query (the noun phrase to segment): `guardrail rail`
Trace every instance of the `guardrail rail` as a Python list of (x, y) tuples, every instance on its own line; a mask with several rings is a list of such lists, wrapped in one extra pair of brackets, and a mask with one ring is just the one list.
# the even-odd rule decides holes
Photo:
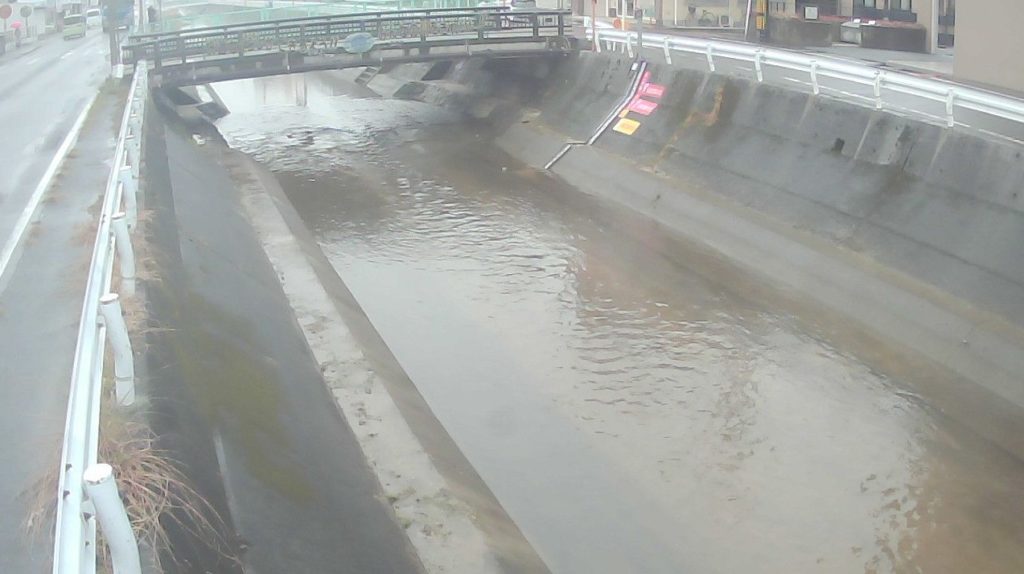
[[(141, 568), (137, 543), (114, 479), (114, 469), (98, 461), (100, 407), (103, 393), (104, 361), (109, 339), (113, 356), (114, 396), (118, 405), (126, 407), (135, 401), (133, 356), (119, 296), (134, 296), (135, 270), (130, 234), (137, 222), (142, 130), (148, 88), (145, 62), (140, 62), (133, 77), (116, 144), (113, 165), (107, 181), (86, 285), (73, 366), (59, 477), (53, 564), (53, 574), (92, 573), (96, 571), (97, 546), (96, 525), (100, 524), (116, 573), (137, 574)], [(119, 293), (112, 293), (115, 259), (120, 271)]]
[[(749, 44), (711, 39), (654, 34), (642, 34), (643, 49), (659, 51), (666, 62), (671, 64), (674, 53), (696, 56), (702, 59), (707, 70), (714, 73), (722, 60), (741, 61), (752, 65), (753, 78), (760, 83), (765, 81), (765, 71), (772, 68), (798, 72), (803, 75), (804, 82), (816, 96), (826, 89), (831, 96), (873, 106), (879, 110), (888, 109), (912, 113), (942, 122), (948, 127), (958, 125), (966, 110), (1005, 120), (1024, 127), (1024, 101), (1005, 95), (950, 82), (821, 55), (797, 52)], [(638, 33), (599, 27), (587, 27), (586, 34), (598, 51), (618, 48), (632, 56), (638, 48)], [(851, 90), (833, 90), (821, 84), (826, 77), (863, 88), (861, 94)], [(914, 109), (897, 105), (890, 100), (895, 93), (922, 99)], [(940, 113), (923, 111), (929, 106)]]
[(149, 61), (158, 71), (162, 66), (197, 59), (221, 57), (240, 57), (248, 53), (283, 51), (315, 52), (322, 53), (345, 52), (344, 40), (352, 35), (363, 33), (371, 35), (374, 49), (397, 46), (407, 49), (429, 48), (428, 44), (446, 40), (468, 43), (485, 42), (489, 39), (507, 41), (532, 41), (563, 37), (571, 27), (569, 11), (560, 10), (531, 10), (511, 11), (504, 7), (397, 11), (325, 16), (230, 25), (132, 37), (122, 49), (122, 61), (129, 64), (142, 60)]

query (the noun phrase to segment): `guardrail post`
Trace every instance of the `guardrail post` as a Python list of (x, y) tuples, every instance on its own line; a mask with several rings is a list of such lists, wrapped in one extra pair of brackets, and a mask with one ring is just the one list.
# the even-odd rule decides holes
[(129, 137), (125, 138), (124, 148), (128, 163), (128, 166), (131, 172), (133, 178), (137, 178), (139, 173), (139, 154), (136, 148), (133, 144), (133, 139)]
[(763, 50), (759, 49), (755, 52), (754, 59), (754, 65), (756, 78), (759, 83), (763, 82), (763, 60), (764, 54)]
[(669, 39), (670, 38), (666, 37), (663, 43), (663, 51), (665, 59), (667, 64), (672, 64), (671, 52), (670, 48)]
[(113, 349), (114, 358), (115, 388), (115, 397), (118, 404), (124, 406), (131, 406), (135, 400), (134, 377), (134, 361), (131, 344), (118, 295), (114, 293), (108, 293), (100, 298), (100, 311), (106, 326), (106, 332)]
[(121, 279), (121, 290), (128, 298), (135, 295), (135, 286), (136, 270), (133, 246), (131, 242), (125, 212), (120, 212), (113, 215), (111, 220), (114, 239), (120, 265)]
[(107, 464), (95, 464), (88, 467), (83, 474), (83, 478), (85, 489), (96, 511), (96, 517), (110, 552), (111, 560), (114, 570), (118, 574), (141, 574), (141, 561), (136, 538), (132, 529), (130, 521), (118, 491), (111, 466)]
[(882, 84), (882, 71), (876, 71), (874, 77), (873, 87), (873, 91), (875, 99), (875, 104), (876, 110), (881, 110), (883, 106), (881, 90)]
[(597, 28), (594, 28), (593, 39), (595, 51), (600, 53), (602, 51), (601, 46), (601, 41), (599, 37), (599, 33)]
[(706, 57), (709, 69), (710, 72), (714, 73), (716, 70), (713, 58), (713, 47), (709, 44), (706, 48)]
[(134, 229), (137, 222), (137, 182), (133, 175), (131, 166), (122, 166), (119, 170), (118, 176), (122, 186), (122, 197), (124, 201), (125, 210), (127, 218), (127, 225), (129, 229)]
[(816, 60), (812, 60), (809, 67), (809, 71), (812, 87), (812, 91), (814, 95), (820, 95), (820, 86), (818, 82), (817, 75), (818, 63)]
[(138, 137), (141, 132), (141, 115), (137, 106), (132, 104), (129, 119), (129, 132), (125, 137)]
[(564, 15), (560, 13), (557, 16), (557, 34), (559, 38), (565, 37), (564, 36), (565, 27), (564, 22)]
[(532, 27), (532, 33), (534, 38), (538, 38), (540, 36), (539, 23), (539, 15), (535, 13), (530, 16)]
[(625, 49), (629, 57), (633, 59), (634, 55), (632, 43), (632, 36), (627, 33), (626, 36)]
[(946, 113), (947, 127), (951, 128), (955, 126), (954, 107), (955, 109), (955, 91), (952, 89), (948, 89), (945, 104)]

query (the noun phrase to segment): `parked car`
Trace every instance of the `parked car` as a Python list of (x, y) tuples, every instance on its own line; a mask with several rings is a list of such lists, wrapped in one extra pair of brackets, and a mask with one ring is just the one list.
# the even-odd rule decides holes
[(102, 26), (102, 17), (100, 9), (94, 8), (86, 11), (85, 15), (86, 25), (87, 28), (97, 28)]

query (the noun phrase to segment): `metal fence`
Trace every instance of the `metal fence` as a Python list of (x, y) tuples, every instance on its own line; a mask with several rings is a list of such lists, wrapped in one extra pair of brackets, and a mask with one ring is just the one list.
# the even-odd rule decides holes
[(409, 40), (425, 43), (440, 38), (472, 37), (480, 39), (521, 35), (525, 37), (564, 36), (570, 15), (567, 11), (532, 10), (512, 12), (503, 8), (481, 9), (457, 9), (434, 11), (383, 12), (285, 20), (255, 24), (244, 24), (192, 30), (176, 33), (137, 36), (122, 49), (123, 61), (129, 64), (143, 59), (154, 63), (158, 69), (166, 60), (183, 62), (190, 58), (229, 55), (236, 56), (260, 51), (317, 49), (323, 51), (342, 50), (346, 38), (352, 34), (369, 33), (377, 45)]
[[(133, 356), (119, 296), (132, 297), (135, 290), (135, 263), (130, 234), (136, 225), (138, 214), (137, 201), (144, 108), (147, 95), (147, 77), (144, 64), (133, 77), (115, 149), (114, 161), (106, 186), (86, 287), (73, 366), (59, 478), (53, 570), (54, 574), (93, 573), (96, 569), (97, 547), (96, 524), (100, 524), (116, 573), (133, 574), (141, 572), (138, 547), (114, 480), (114, 469), (98, 460), (100, 408), (103, 394), (105, 359), (109, 340), (113, 359), (114, 396), (118, 405), (126, 407), (135, 401)], [(113, 270), (116, 261), (119, 268), (119, 293), (114, 293)]]
[[(797, 77), (785, 77), (790, 81), (800, 81), (815, 95), (825, 92), (832, 96), (881, 109), (910, 113), (939, 121), (950, 127), (965, 123), (968, 117), (982, 115), (994, 118), (1005, 124), (1006, 133), (995, 133), (1019, 141), (1024, 135), (1024, 100), (951, 82), (877, 67), (854, 61), (735, 42), (658, 34), (643, 34), (643, 48), (648, 51), (657, 50), (667, 63), (672, 63), (674, 57), (687, 57), (711, 72), (717, 72), (730, 63), (741, 62), (750, 65), (739, 72), (748, 72), (758, 82), (765, 82), (768, 71), (795, 72)], [(598, 50), (621, 50), (631, 55), (638, 49), (636, 33), (606, 28), (596, 28)], [(593, 39), (594, 31), (587, 29), (587, 37)], [(827, 86), (829, 80), (836, 82)]]
[(455, 7), (453, 8), (432, 8), (397, 10), (376, 10), (339, 14), (325, 14), (288, 18), (281, 18), (268, 21), (251, 21), (226, 23), (206, 26), (187, 30), (169, 31), (133, 35), (129, 40), (129, 45), (150, 43), (154, 41), (171, 39), (186, 35), (208, 33), (216, 31), (225, 32), (249, 28), (257, 28), (272, 24), (279, 25), (305, 24), (309, 25), (348, 21), (363, 21), (381, 17), (393, 17), (408, 18), (420, 16), (441, 15), (456, 13), (481, 13), (497, 11), (509, 11), (503, 7), (487, 7), (467, 8)]

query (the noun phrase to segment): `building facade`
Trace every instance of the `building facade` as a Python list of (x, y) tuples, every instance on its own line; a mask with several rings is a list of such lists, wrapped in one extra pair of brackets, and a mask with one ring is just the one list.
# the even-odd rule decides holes
[(956, 16), (956, 50), (954, 56), (954, 76), (963, 81), (979, 83), (1024, 94), (1024, 40), (1019, 28), (1024, 20), (1024, 0), (971, 0), (958, 5)]

